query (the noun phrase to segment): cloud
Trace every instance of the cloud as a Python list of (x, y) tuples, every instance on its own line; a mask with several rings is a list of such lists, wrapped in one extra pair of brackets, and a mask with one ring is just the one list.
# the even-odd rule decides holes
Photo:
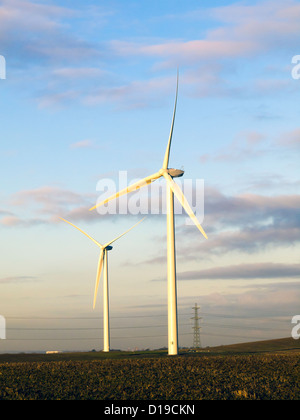
[[(98, 212), (89, 212), (89, 209), (95, 200), (95, 196), (91, 194), (82, 194), (61, 188), (50, 186), (45, 186), (34, 189), (20, 191), (12, 196), (11, 201), (15, 212), (5, 216), (0, 220), (0, 224), (7, 227), (18, 226), (28, 227), (43, 224), (48, 224), (57, 223), (58, 217), (75, 216), (79, 219), (91, 221), (95, 220), (95, 213), (99, 217)], [(23, 212), (19, 215), (17, 215), (20, 208)]]
[[(203, 317), (205, 322), (216, 317), (230, 318), (232, 322), (235, 319), (243, 322), (243, 325), (252, 325), (252, 330), (255, 330), (255, 324), (260, 331), (260, 326), (267, 330), (269, 328), (279, 330), (283, 327), (290, 334), (290, 325), (292, 314), (296, 313), (300, 298), (299, 283), (292, 281), (279, 282), (277, 280), (271, 283), (267, 282), (260, 283), (257, 281), (249, 285), (249, 283), (244, 285), (246, 291), (242, 292), (240, 291), (242, 287), (240, 283), (238, 292), (219, 293), (215, 292), (206, 295), (200, 296), (198, 302), (201, 302), (201, 308), (205, 307)], [(189, 307), (194, 303), (194, 297), (189, 298)], [(222, 315), (218, 315), (219, 311)], [(229, 322), (227, 320), (225, 325)]]
[(238, 132), (230, 143), (224, 147), (212, 153), (208, 153), (200, 155), (199, 159), (201, 163), (216, 162), (243, 163), (247, 160), (257, 158), (263, 158), (271, 155), (276, 156), (281, 158), (283, 152), (291, 154), (300, 147), (300, 128), (297, 127), (292, 130), (286, 131), (269, 139), (263, 134), (258, 131), (252, 130)]
[(123, 56), (134, 55), (138, 55), (151, 56), (163, 58), (167, 57), (174, 62), (181, 63), (194, 63), (204, 59), (229, 58), (245, 56), (255, 51), (255, 46), (252, 42), (230, 41), (226, 41), (220, 40), (216, 41), (210, 40), (194, 40), (192, 41), (175, 41), (163, 43), (155, 45), (144, 45), (131, 43), (123, 41), (112, 41), (110, 44), (112, 50), (115, 54)]
[(296, 194), (284, 194), (271, 196), (267, 195), (249, 193), (233, 195), (226, 195), (216, 188), (206, 186), (205, 191), (205, 219), (210, 222), (217, 223), (222, 226), (248, 227), (258, 227), (269, 226), (274, 224), (282, 226), (292, 225), (293, 227), (298, 226), (300, 221), (298, 211), (300, 204), (300, 195)]
[[(229, 41), (233, 39), (237, 39), (242, 43), (251, 43), (253, 46), (253, 52), (257, 55), (273, 52), (279, 53), (282, 51), (293, 51), (297, 46), (300, 33), (300, 28), (298, 24), (300, 16), (300, 6), (298, 2), (293, 0), (278, 0), (274, 1), (265, 1), (254, 4), (245, 4), (237, 3), (222, 7), (212, 8), (212, 16), (222, 22), (222, 26), (212, 30), (207, 35), (209, 39), (221, 39)], [(260, 95), (262, 90), (266, 92), (272, 92), (279, 89), (285, 89), (288, 85), (286, 78), (282, 80), (271, 80), (269, 76), (267, 79), (256, 82), (256, 88)], [(251, 57), (251, 51), (249, 51), (249, 57)]]
[(285, 147), (293, 149), (299, 149), (300, 143), (300, 128), (296, 128), (296, 129), (290, 131), (282, 134), (278, 137), (277, 144), (282, 147)]
[(292, 278), (296, 277), (299, 278), (300, 274), (300, 264), (290, 264), (268, 263), (255, 263), (251, 264), (242, 264), (218, 267), (214, 267), (209, 269), (192, 271), (186, 271), (178, 274), (178, 280), (196, 280), (219, 279), (230, 279), (234, 280), (247, 279), (263, 279)]
[(32, 31), (51, 31), (55, 28), (62, 26), (56, 20), (65, 17), (72, 17), (76, 14), (73, 10), (58, 6), (53, 5), (41, 4), (28, 0), (2, 0), (0, 9), (1, 35), (4, 36), (4, 32), (13, 28), (20, 27)]
[(86, 139), (86, 140), (79, 141), (70, 145), (71, 149), (93, 148), (94, 147), (93, 142), (90, 140)]
[(210, 31), (210, 37), (215, 38), (224, 37), (228, 39), (232, 37), (243, 40), (246, 39), (251, 39), (257, 43), (261, 43), (261, 48), (271, 47), (278, 48), (289, 42), (295, 43), (295, 36), (299, 35), (300, 31), (298, 23), (300, 12), (300, 7), (299, 3), (293, 0), (282, 0), (270, 1), (270, 0), (250, 5), (238, 3), (222, 7), (213, 8), (211, 13), (214, 18), (226, 24), (222, 29), (218, 28)]
[(78, 10), (60, 6), (45, 4), (39, 4), (33, 1), (27, 0), (3, 0), (0, 9), (0, 40), (2, 48), (6, 54), (11, 57), (11, 63), (17, 66), (18, 61), (23, 63), (18, 66), (23, 68), (25, 56), (27, 63), (35, 64), (36, 62), (40, 66), (44, 61), (53, 60), (62, 62), (78, 61), (81, 63), (88, 58), (92, 57), (99, 56), (99, 51), (92, 45), (88, 42), (72, 34), (70, 30), (71, 25), (66, 22), (74, 22), (75, 19), (82, 17), (82, 13)]
[(82, 203), (83, 196), (77, 193), (59, 188), (50, 186), (45, 186), (30, 190), (24, 190), (17, 193), (13, 196), (13, 202), (14, 206), (22, 206), (25, 204), (34, 202), (43, 205), (42, 212), (52, 212), (64, 205), (71, 205), (78, 204)]
[(296, 40), (300, 33), (299, 23), (300, 7), (297, 2), (290, 0), (288, 1), (267, 1), (252, 5), (238, 3), (222, 7), (211, 8), (209, 12), (211, 18), (220, 23), (216, 28), (207, 32), (205, 38), (187, 41), (183, 40), (175, 40), (154, 44), (145, 44), (123, 41), (112, 41), (110, 45), (115, 54), (126, 57), (132, 55), (157, 57), (170, 65), (195, 63), (204, 60), (220, 60), (241, 57), (248, 57), (271, 50), (289, 47), (297, 44)]
[(98, 68), (92, 67), (63, 67), (65, 68), (60, 68), (54, 69), (52, 73), (54, 76), (58, 76), (64, 79), (75, 79), (90, 78), (103, 77), (103, 75), (108, 74), (102, 70)]
[(152, 78), (148, 80), (138, 81), (133, 81), (126, 84), (115, 86), (103, 86), (97, 89), (93, 89), (83, 96), (83, 103), (86, 105), (95, 105), (103, 103), (106, 104), (115, 104), (118, 108), (127, 109), (137, 109), (149, 106), (149, 102), (155, 98), (157, 99), (157, 92), (161, 92), (161, 94), (168, 94), (172, 91), (173, 93), (176, 80), (172, 77), (159, 77), (155, 78)]
[[(120, 108), (133, 109), (148, 107), (150, 102), (157, 104), (157, 91), (162, 101), (165, 94), (170, 92), (170, 85), (167, 78), (153, 78), (148, 81), (138, 80), (122, 83), (104, 68), (112, 68), (111, 63), (120, 65), (134, 57), (151, 58), (157, 62), (152, 64), (154, 69), (164, 66), (173, 67), (179, 65), (185, 67), (186, 77), (182, 77), (182, 83), (189, 95), (201, 97), (245, 94), (245, 87), (229, 81), (224, 73), (226, 65), (232, 68), (235, 58), (243, 58), (247, 60), (257, 54), (290, 47), (299, 35), (299, 5), (294, 1), (276, 1), (276, 3), (268, 1), (253, 5), (239, 3), (223, 7), (213, 7), (204, 10), (206, 16), (213, 20), (215, 29), (207, 31), (200, 39), (165, 39), (159, 42), (113, 39), (104, 41), (88, 38), (82, 30), (74, 33), (73, 28), (85, 23), (94, 29), (96, 22), (101, 24), (112, 14), (97, 7), (71, 8), (42, 4), (27, 0), (5, 0), (0, 10), (0, 38), (5, 54), (8, 50), (14, 58), (12, 65), (20, 67), (17, 63), (22, 60), (22, 70), (25, 62), (34, 67), (30, 73), (39, 72), (39, 77), (35, 80), (43, 81), (43, 85), (35, 89), (39, 108), (56, 107), (77, 101), (86, 106), (92, 106), (100, 104), (113, 104)], [(274, 84), (286, 90), (286, 80), (277, 80), (261, 79), (253, 88), (273, 92)], [(185, 20), (202, 14), (201, 9), (185, 15)], [(22, 31), (23, 37), (18, 36), (18, 31)], [(101, 59), (101, 68), (97, 68)]]
[(15, 226), (22, 227), (29, 227), (47, 224), (51, 222), (49, 220), (35, 217), (28, 218), (15, 216), (8, 216), (10, 217), (5, 217), (0, 220), (0, 225), (1, 225), (5, 227), (17, 227)]
[[(261, 94), (273, 94), (275, 90), (278, 94), (279, 91), (286, 91), (286, 90), (290, 85), (290, 80), (284, 79), (285, 80), (279, 79), (273, 79), (267, 78), (269, 79), (259, 79), (254, 82), (254, 84), (253, 89)], [(270, 119), (276, 117), (261, 114), (260, 119), (266, 118)]]
[(5, 216), (7, 217), (3, 217), (0, 222), (3, 226), (15, 226), (22, 225), (23, 223), (21, 219), (16, 216)]
[[(289, 191), (293, 192), (294, 191), (299, 191), (300, 183), (300, 179), (292, 180), (288, 179), (285, 175), (280, 175), (273, 173), (265, 173), (261, 175), (260, 174), (256, 175), (251, 174), (251, 176), (246, 176), (247, 182), (246, 186), (243, 185), (243, 191), (264, 191), (269, 194), (271, 193), (275, 194), (279, 191), (285, 191), (286, 193)], [(242, 183), (243, 182), (241, 178)]]
[(241, 230), (237, 232), (231, 231), (213, 235), (208, 245), (201, 247), (205, 253), (208, 253), (218, 255), (236, 251), (242, 253), (253, 253), (276, 247), (280, 247), (287, 246), (291, 247), (299, 241), (300, 228), (293, 228), (289, 229), (283, 228), (279, 229), (273, 226), (259, 229), (257, 228), (248, 229), (245, 231)]
[[(50, 219), (54, 222), (61, 222), (58, 217), (62, 217), (73, 222), (78, 221), (90, 222), (97, 221), (99, 222), (103, 216), (99, 216), (99, 214), (95, 211), (89, 211), (90, 206), (77, 206), (71, 209), (65, 209), (64, 213), (57, 214), (55, 215)], [(114, 218), (113, 214), (111, 217)], [(104, 219), (107, 220), (107, 218)]]
[(56, 93), (43, 93), (45, 94), (37, 96), (38, 107), (42, 109), (45, 108), (52, 107), (56, 108), (71, 102), (79, 98), (80, 92), (70, 89), (72, 90), (66, 90)]
[(7, 216), (11, 216), (14, 214), (9, 211), (0, 209), (0, 216), (5, 216), (9, 215)]
[[(300, 218), (299, 214), (300, 196), (295, 194), (289, 195), (266, 196), (255, 194), (244, 194), (233, 196), (227, 196), (214, 189), (206, 188), (205, 197), (205, 216), (203, 225), (209, 236), (209, 240), (203, 243), (197, 241), (193, 247), (187, 246), (182, 248), (182, 253), (188, 258), (195, 258), (199, 255), (210, 254), (218, 255), (234, 251), (251, 253), (272, 247), (292, 246), (300, 241)], [(197, 232), (182, 225), (181, 233), (191, 240)]]
[(264, 135), (256, 131), (245, 131), (237, 133), (236, 138), (229, 144), (224, 148), (214, 153), (209, 154), (207, 153), (200, 156), (200, 163), (206, 163), (210, 161), (223, 162), (244, 162), (245, 160), (262, 157), (264, 156), (272, 150), (266, 141)]
[(288, 322), (284, 325), (280, 325), (280, 321), (277, 328), (284, 327), (287, 334), (290, 332), (290, 321), (291, 317), (295, 312), (299, 304), (299, 300), (300, 296), (299, 291), (299, 284), (295, 283), (291, 286), (288, 282), (287, 287), (277, 286), (276, 284), (268, 285), (264, 285), (264, 287), (260, 287), (256, 290), (246, 292), (234, 297), (232, 296), (232, 302), (236, 302), (236, 306), (248, 312), (248, 315), (251, 310), (256, 317), (272, 314), (275, 323), (276, 319), (274, 318), (284, 314), (288, 316)]
[[(177, 235), (181, 238), (178, 244), (178, 257), (184, 261), (196, 261), (235, 252), (241, 254), (253, 254), (276, 248), (292, 248), (300, 242), (300, 217), (299, 213), (300, 201), (300, 196), (296, 194), (268, 196), (255, 194), (225, 195), (217, 189), (206, 186), (204, 207), (205, 213), (202, 225), (208, 236), (208, 240), (201, 240), (197, 229), (183, 224), (177, 226)], [(151, 264), (159, 264), (164, 260), (158, 254), (144, 262)], [(186, 218), (185, 213), (181, 216)]]
[(12, 284), (17, 283), (34, 282), (38, 280), (38, 278), (37, 277), (29, 276), (14, 276), (16, 277), (11, 277), (1, 278), (0, 281), (0, 285), (3, 284)]
[[(97, 222), (110, 218), (114, 218), (116, 214), (109, 214), (101, 215), (96, 211), (88, 211), (96, 201), (97, 197), (93, 194), (81, 194), (73, 191), (51, 186), (43, 186), (38, 188), (30, 190), (24, 190), (14, 194), (11, 198), (11, 202), (15, 212), (2, 211), (0, 221), (0, 225), (8, 227), (12, 227), (16, 226), (23, 227), (29, 227), (44, 224), (56, 224), (61, 222), (60, 217), (66, 218), (71, 221)], [(17, 214), (20, 209), (20, 215)]]

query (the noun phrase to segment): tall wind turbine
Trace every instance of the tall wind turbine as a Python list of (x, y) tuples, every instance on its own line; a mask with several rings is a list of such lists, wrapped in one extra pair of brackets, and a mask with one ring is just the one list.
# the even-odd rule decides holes
[(174, 194), (185, 210), (204, 237), (207, 239), (207, 235), (197, 219), (183, 193), (179, 186), (174, 182), (173, 178), (184, 176), (184, 171), (176, 169), (169, 168), (169, 158), (174, 126), (176, 112), (178, 93), (178, 72), (177, 74), (177, 82), (175, 104), (170, 134), (163, 162), (162, 168), (157, 172), (131, 185), (108, 198), (90, 209), (93, 210), (98, 207), (107, 203), (112, 200), (148, 185), (159, 178), (164, 177), (167, 184), (166, 192), (167, 214), (167, 245), (168, 289), (168, 351), (169, 355), (178, 355), (178, 328), (177, 305), (176, 263), (175, 240), (174, 211)]
[(145, 219), (145, 218), (140, 221), (119, 236), (104, 245), (101, 244), (81, 229), (70, 222), (62, 218), (59, 218), (74, 227), (94, 242), (100, 249), (100, 254), (98, 262), (98, 266), (94, 293), (93, 310), (95, 307), (99, 284), (103, 266), (104, 267), (103, 280), (103, 339), (104, 343), (103, 350), (105, 352), (110, 352), (110, 339), (109, 316), (109, 300), (108, 277), (108, 251), (110, 251), (114, 248), (110, 245), (119, 239), (135, 227)]

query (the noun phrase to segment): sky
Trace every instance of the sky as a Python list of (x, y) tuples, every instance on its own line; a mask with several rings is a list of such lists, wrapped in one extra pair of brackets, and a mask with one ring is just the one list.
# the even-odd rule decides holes
[[(63, 217), (83, 229), (100, 242), (105, 243), (124, 232), (148, 214), (144, 221), (115, 244), (109, 256), (111, 347), (121, 349), (167, 347), (166, 218), (159, 206), (163, 198), (163, 182), (153, 191), (149, 189), (130, 199), (131, 211), (88, 211), (109, 188), (117, 188), (154, 173), (161, 168), (170, 130), (175, 99), (177, 67), (179, 71), (179, 94), (169, 167), (184, 169), (184, 187), (209, 238), (205, 240), (184, 214), (176, 214), (176, 239), (178, 290), (179, 346), (191, 346), (193, 342), (193, 308), (196, 302), (201, 308), (201, 345), (208, 346), (291, 336), (291, 318), (300, 312), (299, 274), (300, 202), (299, 156), (300, 134), (299, 115), (300, 77), (294, 57), (300, 54), (300, 0), (253, 1), (157, 0), (150, 1), (0, 0), (0, 54), (5, 60), (6, 78), (0, 78), (0, 243), (1, 257), (0, 280), (0, 314), (6, 321), (6, 340), (0, 340), (0, 352), (102, 349), (102, 294), (100, 289), (95, 310), (92, 305), (99, 250), (90, 240), (58, 218)], [(150, 211), (142, 197), (149, 197), (156, 211)]]

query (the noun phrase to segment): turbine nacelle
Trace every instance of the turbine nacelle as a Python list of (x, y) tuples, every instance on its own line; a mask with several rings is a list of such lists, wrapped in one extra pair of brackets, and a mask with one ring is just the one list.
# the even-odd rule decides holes
[(182, 176), (184, 175), (184, 171), (178, 169), (174, 169), (172, 168), (167, 170), (168, 174), (173, 178), (183, 177)]
[(171, 168), (169, 168), (165, 169), (163, 168), (159, 170), (157, 174), (155, 174), (153, 178), (154, 180), (162, 176), (164, 177), (166, 174), (172, 177), (173, 178), (182, 177), (184, 173), (184, 171), (182, 170)]
[(106, 246), (104, 249), (104, 250), (109, 251), (110, 251), (114, 248), (111, 246)]

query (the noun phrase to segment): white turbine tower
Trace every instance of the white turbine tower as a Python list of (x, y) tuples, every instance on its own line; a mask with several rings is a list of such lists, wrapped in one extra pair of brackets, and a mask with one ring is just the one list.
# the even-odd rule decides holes
[(167, 185), (166, 193), (167, 213), (167, 245), (168, 289), (168, 351), (169, 355), (178, 355), (178, 330), (177, 307), (177, 295), (176, 272), (175, 238), (174, 215), (174, 195), (175, 195), (189, 216), (205, 238), (207, 239), (207, 235), (197, 219), (179, 186), (174, 182), (173, 178), (184, 176), (184, 171), (176, 169), (168, 169), (170, 151), (176, 112), (178, 93), (178, 73), (177, 78), (176, 97), (170, 134), (162, 168), (157, 172), (131, 185), (103, 201), (90, 209), (91, 210), (121, 196), (137, 190), (142, 187), (148, 185), (161, 177), (165, 178)]
[(104, 267), (103, 280), (103, 339), (104, 343), (103, 350), (105, 352), (110, 352), (110, 339), (109, 316), (109, 299), (108, 276), (108, 252), (114, 248), (110, 245), (119, 239), (135, 227), (145, 219), (145, 218), (140, 221), (119, 236), (104, 245), (101, 244), (81, 229), (70, 222), (62, 218), (59, 218), (74, 227), (94, 242), (100, 249), (100, 254), (98, 262), (98, 266), (94, 293), (93, 310), (95, 307), (99, 284), (103, 266)]

